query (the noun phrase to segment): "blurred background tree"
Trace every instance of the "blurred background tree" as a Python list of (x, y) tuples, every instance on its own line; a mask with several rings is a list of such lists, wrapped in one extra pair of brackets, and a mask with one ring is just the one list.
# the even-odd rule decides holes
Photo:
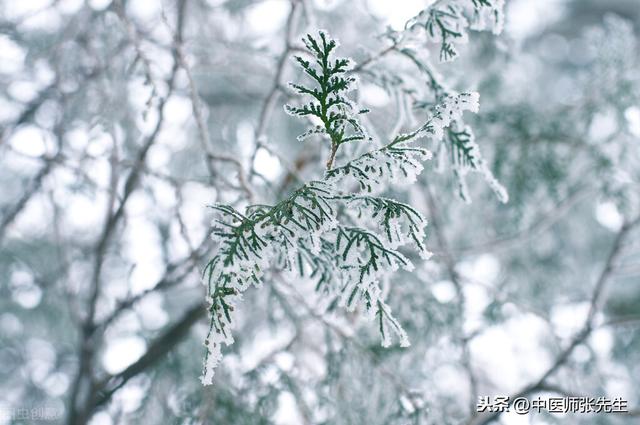
[[(428, 1), (344, 0), (183, 0), (152, 2), (137, 0), (0, 0), (0, 402), (2, 423), (33, 423), (22, 409), (49, 407), (50, 419), (60, 423), (365, 424), (633, 424), (638, 422), (640, 402), (640, 145), (640, 3), (636, 0), (539, 2), (512, 0), (506, 3), (506, 29), (501, 35), (472, 31), (455, 62), (442, 62), (439, 43), (398, 42), (397, 36), (409, 19), (432, 4)], [(411, 204), (428, 218), (427, 247), (436, 254), (427, 262), (415, 260), (416, 270), (392, 274), (382, 288), (413, 346), (381, 348), (376, 328), (358, 315), (324, 305), (310, 280), (288, 281), (271, 275), (260, 290), (249, 290), (237, 312), (236, 343), (226, 348), (212, 387), (199, 383), (208, 323), (200, 272), (216, 248), (210, 238), (211, 203), (224, 203), (240, 208), (252, 201), (273, 204), (304, 182), (321, 177), (327, 157), (326, 145), (295, 140), (305, 127), (281, 108), (297, 99), (285, 82), (302, 79), (291, 56), (301, 53), (301, 36), (322, 27), (341, 40), (340, 54), (355, 58), (360, 85), (352, 96), (371, 111), (363, 120), (379, 143), (396, 131), (416, 128), (436, 102), (433, 74), (452, 91), (476, 90), (482, 96), (479, 114), (466, 116), (489, 168), (510, 194), (509, 204), (499, 203), (483, 178), (468, 176), (470, 204), (464, 201), (445, 150), (429, 139), (424, 144), (437, 155), (409, 189), (388, 188), (384, 194)], [(475, 403), (484, 395), (562, 395), (622, 397), (629, 402), (629, 414), (478, 414)]]

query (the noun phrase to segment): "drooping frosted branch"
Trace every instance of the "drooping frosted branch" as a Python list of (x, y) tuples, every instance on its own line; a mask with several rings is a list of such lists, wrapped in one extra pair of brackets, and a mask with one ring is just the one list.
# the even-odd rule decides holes
[[(207, 350), (202, 380), (206, 385), (212, 382), (214, 370), (222, 358), (221, 347), (233, 343), (234, 313), (243, 293), (252, 285), (259, 286), (268, 271), (277, 271), (304, 276), (317, 282), (316, 289), (324, 296), (338, 300), (340, 305), (350, 310), (362, 309), (370, 320), (376, 320), (383, 346), (389, 346), (394, 334), (402, 346), (409, 346), (408, 337), (382, 296), (381, 280), (399, 269), (413, 270), (413, 263), (398, 249), (411, 248), (425, 259), (430, 256), (425, 243), (426, 218), (410, 205), (375, 195), (389, 185), (410, 184), (423, 170), (422, 163), (432, 157), (431, 152), (417, 144), (422, 138), (442, 139), (449, 127), (461, 117), (464, 111), (478, 111), (478, 97), (477, 93), (464, 93), (454, 96), (447, 96), (423, 124), (413, 131), (399, 135), (385, 145), (326, 171), (322, 179), (309, 182), (275, 205), (253, 205), (242, 213), (229, 206), (215, 204), (212, 236), (218, 244), (218, 251), (205, 268), (203, 278), (208, 291), (210, 327), (206, 342)], [(289, 107), (295, 116), (305, 117), (311, 115), (330, 118), (329, 125), (323, 130), (332, 143), (363, 142), (365, 136), (346, 136), (348, 126), (358, 134), (366, 134), (340, 114), (347, 101), (324, 102), (328, 99), (338, 99), (350, 81), (327, 77), (327, 70), (342, 69), (342, 61), (328, 59), (336, 44), (322, 32), (319, 40), (308, 35), (305, 40), (310, 51), (324, 71), (320, 72), (306, 62), (297, 61), (313, 79), (322, 83), (320, 88), (299, 88), (299, 92), (312, 100), (303, 107)], [(341, 105), (336, 112), (326, 112), (336, 105)]]

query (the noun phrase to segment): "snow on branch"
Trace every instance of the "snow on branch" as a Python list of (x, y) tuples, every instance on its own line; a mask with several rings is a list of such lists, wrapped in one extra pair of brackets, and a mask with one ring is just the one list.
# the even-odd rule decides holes
[(337, 149), (343, 144), (371, 139), (363, 126), (359, 123), (357, 115), (368, 112), (368, 110), (359, 108), (345, 95), (355, 87), (356, 77), (347, 74), (350, 68), (351, 60), (347, 58), (339, 58), (333, 59), (333, 52), (338, 46), (337, 40), (329, 38), (325, 31), (319, 31), (317, 39), (309, 34), (303, 40), (310, 56), (313, 57), (313, 62), (305, 59), (300, 56), (295, 56), (296, 60), (312, 82), (313, 86), (290, 83), (291, 87), (298, 93), (310, 98), (309, 102), (301, 106), (285, 105), (285, 111), (293, 116), (302, 117), (307, 117), (317, 124), (308, 128), (302, 135), (298, 136), (298, 140), (302, 141), (310, 136), (318, 134), (327, 136), (331, 142), (331, 153), (327, 165), (327, 170), (332, 167)]
[[(424, 229), (427, 223), (422, 214), (410, 205), (375, 195), (391, 184), (412, 183), (423, 168), (422, 162), (431, 158), (431, 152), (416, 144), (423, 138), (441, 140), (449, 128), (467, 111), (478, 111), (478, 93), (463, 93), (446, 97), (423, 124), (414, 131), (401, 134), (382, 147), (368, 152), (337, 167), (329, 167), (322, 179), (308, 182), (274, 205), (251, 205), (243, 213), (227, 205), (215, 205), (212, 236), (217, 243), (217, 252), (204, 269), (203, 280), (208, 290), (210, 326), (205, 344), (207, 348), (202, 383), (211, 384), (215, 368), (222, 358), (221, 346), (233, 344), (234, 313), (243, 294), (251, 285), (260, 286), (266, 272), (275, 271), (298, 275), (317, 281), (317, 290), (349, 310), (362, 309), (370, 320), (377, 320), (383, 346), (390, 346), (394, 334), (401, 346), (409, 346), (408, 337), (384, 300), (380, 284), (381, 280), (399, 269), (413, 270), (413, 263), (399, 250), (409, 247), (426, 260), (431, 255), (426, 248)], [(317, 39), (309, 34), (304, 40), (318, 67), (299, 57), (295, 60), (318, 85), (312, 88), (294, 84), (300, 94), (312, 99), (305, 106), (287, 108), (294, 116), (305, 117), (311, 115), (322, 120), (323, 126), (318, 132), (327, 136), (333, 147), (348, 142), (364, 142), (366, 132), (351, 113), (356, 110), (343, 94), (353, 82), (351, 77), (344, 76), (347, 60), (329, 58), (338, 43), (321, 31)]]
[(467, 43), (469, 30), (490, 30), (495, 34), (502, 33), (504, 18), (504, 0), (454, 0), (444, 1), (440, 0), (431, 5), (409, 21), (406, 25), (407, 31), (415, 32), (420, 29), (424, 31), (428, 42), (440, 44), (440, 62), (450, 62), (459, 56), (458, 45)]

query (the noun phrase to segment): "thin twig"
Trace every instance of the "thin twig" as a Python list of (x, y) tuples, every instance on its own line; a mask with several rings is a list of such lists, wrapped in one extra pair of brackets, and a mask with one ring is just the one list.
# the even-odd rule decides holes
[(217, 174), (213, 168), (212, 161), (228, 162), (235, 166), (238, 176), (238, 182), (241, 188), (245, 193), (249, 201), (252, 201), (255, 197), (253, 192), (249, 186), (242, 163), (236, 158), (230, 155), (214, 154), (211, 150), (212, 144), (207, 124), (205, 120), (201, 101), (189, 66), (184, 55), (182, 41), (176, 37), (174, 44), (180, 66), (186, 73), (191, 101), (193, 111), (198, 130), (200, 144), (205, 154), (207, 166), (211, 175)]
[[(139, 183), (148, 152), (157, 139), (164, 122), (165, 114), (165, 106), (168, 100), (172, 95), (179, 66), (177, 52), (174, 48), (174, 64), (167, 82), (167, 93), (160, 101), (157, 108), (158, 112), (158, 117), (156, 125), (138, 152), (134, 165), (124, 185), (124, 190), (119, 204), (114, 212), (110, 205), (104, 227), (95, 248), (95, 257), (87, 304), (87, 314), (81, 325), (81, 335), (78, 371), (72, 386), (69, 401), (69, 411), (67, 422), (70, 425), (85, 423), (92, 414), (89, 403), (93, 396), (94, 388), (92, 373), (92, 366), (94, 358), (94, 345), (91, 341), (95, 324), (95, 316), (98, 297), (100, 292), (102, 269), (109, 243), (118, 224), (124, 215), (127, 202)], [(181, 0), (178, 5), (178, 21), (176, 35), (176, 39), (180, 40), (183, 28), (186, 0)]]
[[(323, 315), (315, 311), (313, 307), (309, 305), (305, 297), (301, 294), (288, 282), (276, 275), (279, 284), (286, 288), (288, 293), (296, 297), (297, 305), (302, 306), (309, 316), (329, 328), (344, 341), (352, 345), (369, 358), (374, 369), (387, 379), (396, 389), (402, 396), (403, 394), (414, 410), (420, 409), (413, 400), (413, 392), (401, 379), (397, 374), (389, 370), (380, 363), (373, 352), (356, 339), (351, 336), (341, 327), (330, 321)], [(273, 290), (282, 291), (275, 284)]]
[(532, 224), (525, 228), (507, 236), (457, 249), (452, 250), (458, 255), (479, 252), (496, 252), (512, 248), (516, 245), (520, 245), (546, 232), (563, 217), (574, 207), (593, 193), (592, 188), (586, 187), (580, 187), (556, 205), (549, 211), (541, 216)]
[(299, 18), (299, 6), (300, 2), (297, 0), (292, 0), (290, 10), (287, 19), (285, 29), (284, 50), (277, 60), (276, 69), (272, 86), (263, 103), (260, 112), (258, 121), (254, 135), (256, 145), (254, 150), (250, 159), (251, 176), (256, 175), (253, 170), (257, 153), (260, 148), (268, 149), (266, 139), (267, 126), (270, 121), (279, 96), (282, 91), (284, 83), (284, 74), (289, 56), (293, 49), (293, 38), (297, 30)]
[[(594, 287), (591, 297), (589, 310), (586, 318), (581, 330), (574, 335), (568, 346), (559, 353), (549, 368), (537, 379), (520, 390), (508, 398), (511, 400), (545, 390), (549, 385), (547, 380), (559, 370), (567, 361), (577, 346), (583, 343), (591, 334), (594, 328), (596, 315), (600, 310), (601, 306), (604, 301), (604, 292), (608, 283), (611, 279), (617, 259), (618, 259), (622, 249), (624, 239), (633, 228), (640, 223), (640, 217), (639, 217), (624, 224), (614, 239), (612, 247)], [(470, 425), (486, 425), (497, 419), (501, 414), (501, 412), (492, 412), (490, 413), (478, 413), (472, 417), (468, 423)]]
[[(458, 312), (458, 318), (460, 322), (460, 332), (462, 333), (465, 317), (465, 307), (466, 301), (462, 283), (455, 269), (455, 261), (453, 257), (450, 253), (449, 246), (441, 227), (439, 212), (436, 206), (435, 199), (431, 193), (429, 186), (425, 184), (425, 190), (431, 221), (431, 227), (440, 247), (441, 252), (441, 256), (450, 279), (454, 286), (458, 300), (457, 306)], [(463, 336), (460, 340), (462, 351), (461, 362), (466, 372), (470, 388), (470, 412), (475, 411), (478, 392), (478, 384), (477, 379), (472, 367), (471, 356), (471, 351), (469, 345), (469, 339)]]

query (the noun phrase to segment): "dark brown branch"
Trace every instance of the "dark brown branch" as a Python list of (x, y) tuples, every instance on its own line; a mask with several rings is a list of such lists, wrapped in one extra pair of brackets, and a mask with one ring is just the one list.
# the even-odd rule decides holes
[(120, 373), (107, 377), (96, 384), (94, 391), (94, 398), (91, 402), (90, 411), (92, 412), (107, 403), (117, 391), (131, 379), (141, 373), (151, 368), (164, 359), (169, 352), (186, 337), (194, 324), (203, 317), (207, 306), (203, 303), (191, 307), (182, 317), (179, 321), (174, 324), (150, 344), (143, 356)]
[(50, 173), (53, 168), (53, 161), (46, 161), (45, 164), (27, 186), (19, 200), (13, 206), (6, 211), (0, 219), (0, 242), (2, 241), (5, 232), (8, 226), (14, 221), (18, 214), (22, 211), (29, 201), (39, 190), (45, 177)]
[[(579, 332), (575, 334), (568, 346), (560, 352), (551, 366), (535, 381), (527, 385), (517, 393), (510, 396), (510, 400), (512, 400), (546, 390), (549, 386), (547, 380), (553, 375), (566, 363), (576, 347), (585, 341), (591, 334), (594, 328), (596, 316), (604, 300), (603, 294), (615, 268), (615, 264), (622, 250), (624, 239), (633, 228), (640, 223), (640, 216), (634, 220), (625, 223), (617, 234), (602, 271), (594, 287), (591, 298), (589, 311), (584, 324)], [(498, 418), (502, 412), (492, 412), (484, 414), (477, 414), (469, 421), (468, 425), (487, 425)]]
[[(441, 250), (441, 256), (450, 279), (454, 286), (458, 300), (457, 306), (460, 323), (460, 330), (461, 334), (464, 321), (464, 314), (466, 301), (461, 281), (459, 276), (455, 269), (455, 261), (450, 252), (448, 243), (441, 227), (440, 218), (435, 199), (431, 193), (429, 186), (425, 183), (425, 189), (431, 222), (431, 227), (439, 245)], [(476, 401), (478, 394), (478, 386), (477, 379), (472, 367), (471, 360), (471, 352), (469, 346), (469, 340), (466, 336), (462, 335), (460, 342), (462, 350), (461, 363), (466, 372), (470, 388), (470, 412), (475, 411)]]
[[(173, 49), (174, 64), (167, 82), (168, 89), (166, 94), (160, 101), (157, 108), (158, 112), (158, 119), (155, 127), (138, 152), (131, 171), (125, 183), (122, 197), (116, 211), (108, 213), (106, 221), (95, 249), (95, 257), (87, 304), (87, 314), (81, 326), (81, 339), (80, 343), (78, 372), (72, 386), (69, 402), (68, 424), (83, 424), (91, 414), (88, 403), (91, 401), (89, 397), (93, 385), (92, 366), (94, 354), (93, 331), (95, 324), (95, 315), (97, 302), (100, 290), (100, 280), (102, 273), (102, 268), (110, 240), (124, 214), (126, 204), (131, 195), (137, 187), (141, 177), (149, 150), (156, 141), (164, 123), (165, 106), (173, 92), (179, 66), (178, 53)], [(176, 43), (181, 42), (185, 14), (186, 0), (181, 0), (178, 4)]]
[[(191, 255), (177, 262), (169, 264), (166, 268), (166, 272), (157, 282), (154, 286), (140, 293), (119, 302), (115, 310), (98, 325), (94, 329), (94, 333), (102, 332), (118, 318), (122, 315), (122, 313), (136, 304), (143, 298), (152, 293), (170, 288), (183, 281), (197, 266), (204, 257), (210, 238), (207, 236)], [(174, 275), (177, 269), (179, 273)]]

